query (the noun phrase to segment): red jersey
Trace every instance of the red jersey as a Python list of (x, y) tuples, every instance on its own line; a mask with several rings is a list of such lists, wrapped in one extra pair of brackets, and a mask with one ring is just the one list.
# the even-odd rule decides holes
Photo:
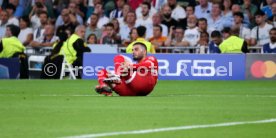
[(140, 76), (151, 76), (155, 78), (156, 81), (158, 78), (158, 63), (157, 59), (153, 56), (147, 56), (145, 59), (136, 64), (133, 64), (133, 70), (137, 72), (136, 73)]

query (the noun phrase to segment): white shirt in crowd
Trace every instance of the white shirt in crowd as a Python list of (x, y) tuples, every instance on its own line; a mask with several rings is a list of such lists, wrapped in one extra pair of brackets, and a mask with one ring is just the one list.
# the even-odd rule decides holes
[(141, 17), (136, 20), (136, 24), (139, 26), (139, 25), (147, 27), (146, 26), (153, 24), (152, 19), (151, 15), (150, 17), (149, 15), (148, 18), (144, 19), (145, 18)]
[(22, 44), (23, 43), (26, 41), (27, 37), (29, 34), (33, 34), (33, 32), (32, 28), (28, 27), (29, 28), (21, 29), (19, 35), (18, 34), (18, 38)]
[[(127, 24), (120, 26), (120, 33), (119, 31), (122, 40), (130, 40), (129, 34), (131, 30), (131, 28), (129, 28)], [(138, 27), (138, 26), (136, 23), (134, 27)]]
[[(257, 43), (257, 46), (261, 46), (265, 44), (270, 42), (269, 32), (272, 27), (273, 29), (273, 26), (267, 23), (266, 23), (264, 27), (261, 28), (257, 26), (252, 29), (251, 32), (251, 38), (256, 39)], [(258, 33), (258, 41), (257, 38), (257, 31)]]
[(239, 36), (244, 39), (250, 39), (251, 31), (249, 28), (242, 26), (240, 28), (240, 32)]
[(195, 8), (195, 14), (198, 19), (200, 18), (204, 18), (208, 19), (208, 18), (210, 15), (212, 7), (212, 5), (209, 1), (208, 4), (207, 8), (204, 8), (204, 9), (199, 5), (198, 4)]
[(34, 30), (41, 26), (40, 20), (38, 16), (36, 14), (31, 17), (31, 22), (33, 30)]
[(55, 42), (59, 40), (59, 37), (55, 36), (54, 35), (50, 41), (46, 41), (46, 39), (44, 35), (40, 36), (36, 41), (42, 43), (46, 43), (47, 42), (51, 43)]
[(182, 19), (186, 17), (186, 12), (185, 11), (181, 6), (177, 5), (175, 9), (173, 10), (172, 11), (171, 17), (175, 19), (177, 21), (180, 19)]
[(185, 41), (189, 42), (190, 46), (196, 46), (196, 45), (198, 42), (200, 38), (200, 32), (199, 32), (197, 27), (193, 28), (192, 29), (188, 28), (185, 30), (184, 35), (183, 41)]
[(38, 28), (34, 30), (33, 35), (33, 40), (36, 41), (37, 41), (37, 39), (43, 35), (45, 30), (44, 28)]
[(15, 17), (13, 17), (8, 20), (8, 24), (13, 24), (17, 26), (19, 26), (19, 20)]
[[(142, 17), (142, 9), (140, 5), (135, 11), (137, 18), (137, 19), (141, 17)], [(152, 17), (157, 11), (152, 5), (151, 8), (149, 12), (149, 16)]]
[[(103, 17), (100, 17), (98, 21), (97, 26), (99, 29), (103, 29), (102, 28), (105, 24), (109, 23), (109, 18), (105, 16), (101, 16)], [(92, 19), (88, 18), (87, 22), (88, 26), (90, 24), (90, 20)]]

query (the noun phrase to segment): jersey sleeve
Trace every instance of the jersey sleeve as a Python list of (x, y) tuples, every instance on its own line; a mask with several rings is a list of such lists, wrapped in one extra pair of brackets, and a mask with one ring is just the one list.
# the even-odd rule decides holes
[(140, 63), (134, 64), (132, 66), (133, 69), (136, 70), (140, 68), (144, 68), (148, 69), (157, 68), (155, 66), (157, 65), (155, 63), (157, 62), (156, 58), (155, 58), (151, 56), (150, 56), (148, 57), (144, 60), (144, 61)]

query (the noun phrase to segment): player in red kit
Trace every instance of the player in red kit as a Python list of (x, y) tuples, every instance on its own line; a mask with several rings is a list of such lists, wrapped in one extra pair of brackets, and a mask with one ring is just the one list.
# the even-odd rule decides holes
[(127, 58), (122, 55), (115, 56), (114, 61), (115, 72), (113, 73), (104, 69), (98, 72), (98, 79), (99, 85), (97, 85), (95, 90), (99, 93), (107, 96), (111, 96), (113, 91), (114, 91), (121, 96), (145, 96), (149, 94), (154, 88), (157, 82), (158, 76), (158, 63), (155, 57), (151, 56), (147, 56), (147, 50), (146, 45), (140, 42), (138, 42), (133, 45), (133, 60), (138, 63), (131, 63)]

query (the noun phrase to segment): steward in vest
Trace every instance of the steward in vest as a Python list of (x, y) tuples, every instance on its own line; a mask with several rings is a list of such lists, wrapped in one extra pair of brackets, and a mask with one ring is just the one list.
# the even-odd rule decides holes
[[(50, 63), (55, 64), (55, 65), (57, 68), (57, 73), (52, 76), (47, 75), (47, 72), (43, 72), (41, 75), (41, 78), (45, 78), (49, 79), (50, 78), (59, 79), (61, 71), (63, 60), (65, 57), (66, 62), (70, 64), (74, 67), (81, 67), (82, 65), (83, 57), (83, 53), (85, 52), (89, 52), (91, 51), (86, 45), (84, 41), (85, 31), (85, 27), (82, 25), (76, 26), (75, 33), (70, 36), (66, 41), (62, 39), (60, 39), (61, 41), (56, 44), (54, 44), (54, 48), (51, 54), (45, 58), (43, 69), (48, 62), (48, 64)], [(75, 76), (79, 78), (81, 77), (81, 69), (79, 69), (78, 76)]]
[(239, 27), (235, 27), (231, 29), (223, 29), (224, 37), (226, 32), (226, 34), (229, 34), (229, 36), (227, 36), (223, 42), (219, 45), (219, 50), (220, 48), (221, 53), (246, 53), (248, 52), (247, 43), (244, 39), (240, 38), (239, 35), (240, 30)]
[(154, 47), (151, 42), (147, 41), (145, 38), (146, 31), (146, 27), (142, 26), (138, 26), (137, 28), (138, 38), (127, 46), (126, 51), (126, 53), (132, 53), (132, 49), (134, 44), (138, 42), (145, 44), (147, 48), (147, 52), (150, 53), (155, 53), (155, 51)]
[(20, 32), (20, 28), (12, 24), (13, 25), (7, 25), (6, 28), (6, 32), (5, 36), (7, 36), (1, 40), (0, 43), (0, 58), (19, 58), (20, 66), (20, 78), (28, 78), (28, 62), (27, 57), (24, 53), (25, 48), (22, 44), (17, 38)]

